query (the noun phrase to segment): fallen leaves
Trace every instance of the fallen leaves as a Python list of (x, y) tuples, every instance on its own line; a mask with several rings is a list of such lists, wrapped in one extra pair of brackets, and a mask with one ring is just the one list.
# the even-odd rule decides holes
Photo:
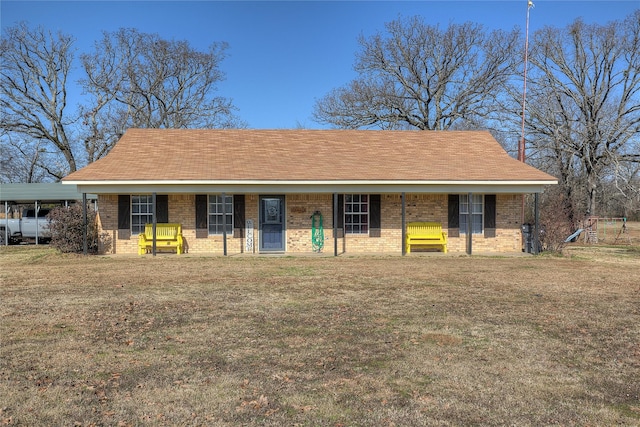
[(242, 400), (236, 408), (236, 412), (240, 412), (248, 410), (258, 413), (266, 417), (271, 416), (280, 411), (280, 409), (276, 407), (271, 406), (268, 398), (264, 395), (260, 395), (257, 399), (247, 400)]
[[(31, 266), (27, 276), (22, 265), (13, 268), (9, 256), (1, 260), (10, 267), (0, 293), (7, 357), (0, 358), (0, 405), (16, 408), (0, 413), (0, 424), (38, 425), (37, 420), (54, 413), (53, 425), (129, 425), (151, 424), (164, 425), (425, 425), (432, 421), (454, 424), (497, 424), (515, 413), (541, 413), (553, 407), (559, 424), (571, 425), (576, 416), (588, 424), (632, 423), (638, 419), (638, 376), (640, 349), (637, 343), (639, 272), (616, 264), (612, 272), (597, 264), (588, 264), (597, 274), (581, 275), (587, 263), (578, 260), (534, 258), (492, 259), (480, 258), (370, 258), (306, 259), (248, 257), (126, 258), (91, 258), (75, 268), (88, 273), (80, 287), (70, 279), (76, 270), (52, 264), (52, 260)], [(271, 281), (273, 272), (299, 265), (312, 266), (318, 277), (288, 274)], [(151, 279), (160, 266), (174, 275), (164, 282)], [(549, 424), (549, 420), (522, 417), (521, 424)], [(46, 275), (47, 281), (30, 279)]]

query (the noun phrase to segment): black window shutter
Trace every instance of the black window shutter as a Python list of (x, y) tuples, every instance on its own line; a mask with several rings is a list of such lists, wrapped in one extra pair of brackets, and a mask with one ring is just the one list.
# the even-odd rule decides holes
[(234, 195), (233, 198), (234, 222), (234, 227), (233, 238), (240, 238), (244, 237), (245, 217), (245, 195)]
[(159, 223), (169, 223), (168, 206), (168, 195), (156, 195), (156, 221)]
[(208, 222), (207, 218), (208, 214), (208, 200), (207, 195), (196, 195), (195, 200), (195, 214), (196, 238), (204, 238), (208, 237)]
[(370, 211), (369, 226), (370, 226), (369, 235), (371, 237), (381, 237), (381, 196), (378, 194), (374, 194), (369, 196), (369, 207)]
[(131, 216), (130, 195), (118, 195), (118, 239), (126, 239), (130, 238), (130, 222)]
[(337, 237), (339, 238), (344, 236), (344, 194), (338, 194), (337, 201), (338, 207), (334, 206), (334, 211), (337, 210)]
[(496, 195), (495, 194), (491, 195), (485, 195), (484, 198), (484, 238), (492, 238), (496, 237)]
[(453, 194), (448, 194), (448, 233), (449, 237), (459, 237), (459, 195)]
[(130, 195), (118, 195), (118, 229), (130, 229)]

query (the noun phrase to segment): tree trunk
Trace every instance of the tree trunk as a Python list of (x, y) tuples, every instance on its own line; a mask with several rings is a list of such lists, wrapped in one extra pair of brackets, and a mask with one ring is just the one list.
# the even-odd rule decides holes
[(587, 216), (597, 216), (596, 204), (597, 182), (597, 178), (594, 172), (590, 172), (587, 178), (588, 189), (587, 212)]

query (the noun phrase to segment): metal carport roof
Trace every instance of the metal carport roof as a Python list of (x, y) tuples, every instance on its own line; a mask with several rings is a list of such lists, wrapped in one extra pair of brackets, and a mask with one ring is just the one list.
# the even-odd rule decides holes
[[(40, 203), (51, 203), (78, 200), (82, 200), (82, 193), (80, 193), (75, 185), (64, 185), (60, 183), (0, 183), (0, 202), (19, 203), (32, 203), (36, 201)], [(97, 196), (94, 194), (86, 194), (88, 200), (96, 200)]]

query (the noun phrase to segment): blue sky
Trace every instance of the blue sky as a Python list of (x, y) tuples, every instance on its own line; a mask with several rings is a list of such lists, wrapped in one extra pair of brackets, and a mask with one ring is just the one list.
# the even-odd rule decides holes
[[(167, 39), (188, 40), (194, 47), (203, 49), (215, 41), (229, 42), (228, 58), (221, 65), (227, 79), (218, 86), (220, 95), (230, 98), (239, 109), (238, 114), (252, 128), (322, 128), (311, 119), (314, 102), (334, 88), (344, 85), (354, 78), (353, 64), (358, 47), (357, 39), (360, 34), (367, 36), (383, 30), (385, 23), (402, 16), (420, 15), (429, 23), (445, 27), (450, 23), (477, 22), (489, 29), (498, 28), (508, 30), (518, 26), (524, 33), (527, 4), (526, 0), (477, 1), (257, 1), (11, 1), (1, 0), (0, 5), (1, 28), (23, 21), (73, 35), (79, 52), (88, 51), (103, 31), (114, 31), (122, 27), (135, 28), (143, 32), (156, 33)], [(587, 22), (604, 23), (625, 17), (640, 7), (638, 0), (614, 1), (579, 1), (537, 0), (530, 14), (530, 33), (545, 25), (563, 27), (579, 16)]]

